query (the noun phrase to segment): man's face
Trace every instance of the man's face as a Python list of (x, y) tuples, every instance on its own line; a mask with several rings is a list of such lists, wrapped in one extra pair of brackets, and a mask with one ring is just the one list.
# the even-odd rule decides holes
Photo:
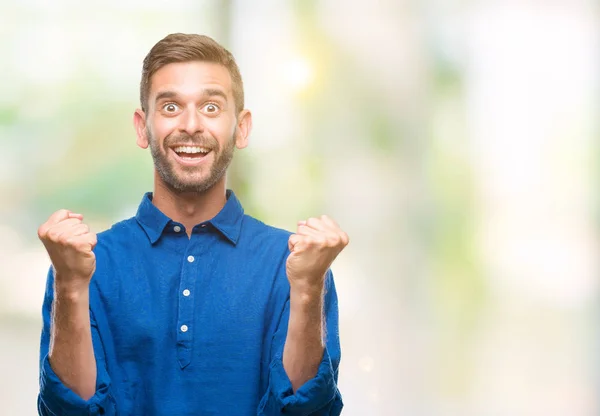
[(161, 68), (152, 77), (145, 118), (145, 134), (138, 133), (138, 145), (144, 148), (150, 147), (156, 170), (161, 181), (172, 190), (180, 192), (204, 192), (212, 187), (223, 178), (232, 159), (235, 147), (242, 148), (246, 146), (246, 127), (241, 119), (250, 116), (242, 112), (238, 120), (232, 92), (231, 78), (227, 69), (219, 64), (195, 61), (183, 63), (171, 63)]

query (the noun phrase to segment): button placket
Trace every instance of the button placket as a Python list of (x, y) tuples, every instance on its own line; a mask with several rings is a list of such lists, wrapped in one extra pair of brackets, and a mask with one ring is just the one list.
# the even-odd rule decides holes
[(184, 254), (181, 270), (179, 292), (179, 298), (177, 336), (177, 352), (178, 358), (181, 368), (185, 368), (191, 361), (191, 354), (193, 342), (194, 326), (193, 317), (194, 319), (194, 298), (191, 294), (190, 288), (193, 288), (193, 283), (197, 274), (199, 265), (194, 255), (189, 253), (194, 251), (195, 242), (189, 241), (188, 248)]

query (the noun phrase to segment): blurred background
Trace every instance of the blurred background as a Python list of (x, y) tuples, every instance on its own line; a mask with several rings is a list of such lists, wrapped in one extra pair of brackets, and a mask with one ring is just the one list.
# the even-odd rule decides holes
[(598, 227), (599, 213), (600, 6), (592, 0), (445, 0), (298, 0), (294, 1), (140, 0), (105, 0), (94, 5), (71, 0), (0, 2), (0, 399), (2, 415), (35, 415), (40, 313), (48, 260), (35, 231), (53, 211), (65, 207), (83, 213), (94, 231), (104, 230), (116, 221), (133, 216), (144, 192), (152, 189), (152, 156), (136, 146), (131, 116), (137, 106), (142, 60), (153, 44), (172, 31), (208, 34), (232, 50), (244, 76), (247, 107), (253, 110), (255, 126), (249, 148), (237, 153), (228, 180), (249, 213), (273, 225), (293, 230), (298, 219), (327, 212), (351, 235), (351, 243), (333, 266), (340, 300), (342, 359), (339, 384), (345, 401), (344, 415), (494, 416), (507, 415), (599, 415), (600, 376)]

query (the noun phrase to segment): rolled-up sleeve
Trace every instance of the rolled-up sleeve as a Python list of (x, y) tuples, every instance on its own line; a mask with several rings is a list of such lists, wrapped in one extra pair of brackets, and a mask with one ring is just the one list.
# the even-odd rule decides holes
[(51, 268), (48, 275), (42, 312), (43, 320), (40, 348), (40, 375), (39, 379), (40, 387), (37, 404), (39, 416), (79, 416), (116, 415), (115, 403), (110, 393), (110, 379), (106, 369), (105, 358), (97, 326), (90, 312), (93, 345), (97, 368), (96, 392), (88, 401), (84, 400), (61, 382), (51, 367), (48, 357), (50, 340), (52, 304), (53, 300), (53, 275)]
[(328, 271), (325, 286), (324, 313), (326, 329), (326, 342), (322, 359), (315, 377), (304, 384), (294, 394), (291, 382), (283, 366), (283, 350), (287, 333), (289, 314), (289, 300), (286, 306), (278, 329), (274, 337), (267, 392), (263, 396), (258, 409), (258, 416), (277, 416), (281, 415), (304, 416), (339, 416), (343, 406), (341, 395), (337, 387), (338, 373), (341, 354), (339, 335), (338, 310), (337, 296), (332, 273)]

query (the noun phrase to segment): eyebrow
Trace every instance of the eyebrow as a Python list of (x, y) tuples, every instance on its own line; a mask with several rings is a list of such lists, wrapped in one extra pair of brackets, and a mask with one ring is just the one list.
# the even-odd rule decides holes
[[(202, 97), (206, 98), (211, 97), (217, 97), (215, 96), (222, 97), (227, 103), (227, 96), (223, 91), (219, 89), (209, 88), (202, 90)], [(158, 93), (155, 99), (155, 102), (159, 102), (160, 100), (167, 99), (172, 99), (178, 96), (177, 92), (167, 90), (162, 92)]]

